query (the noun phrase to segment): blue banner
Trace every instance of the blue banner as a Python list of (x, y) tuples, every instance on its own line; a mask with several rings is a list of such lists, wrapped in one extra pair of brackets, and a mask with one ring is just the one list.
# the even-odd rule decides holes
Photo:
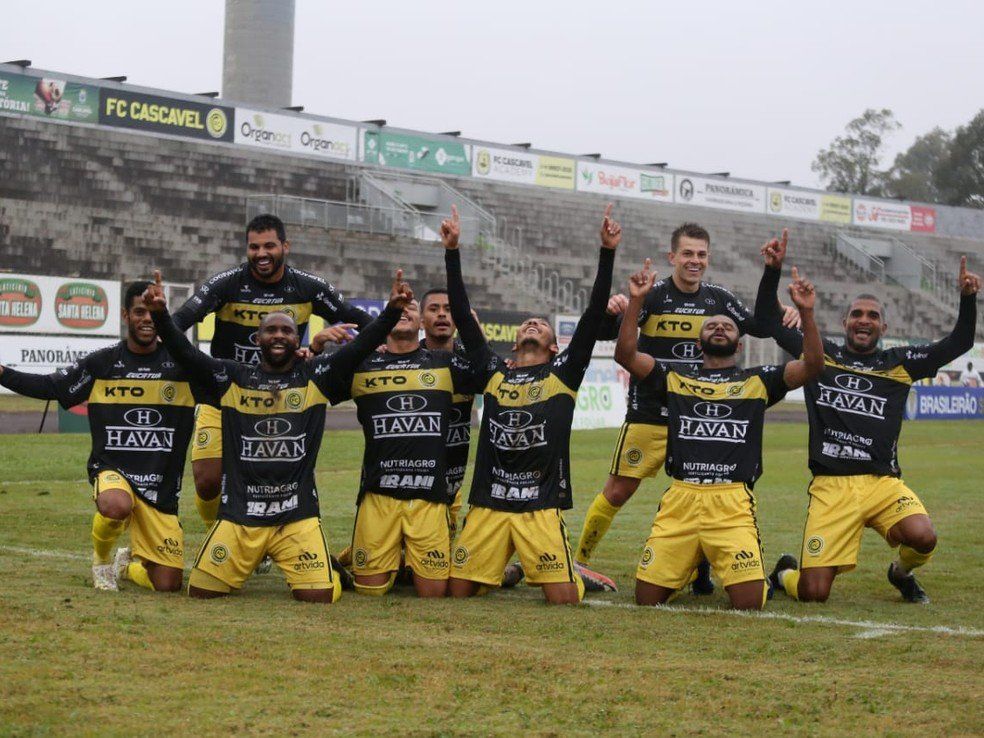
[(984, 419), (984, 388), (974, 387), (951, 387), (918, 385), (913, 387), (907, 400), (905, 414), (907, 419), (945, 420), (962, 419)]

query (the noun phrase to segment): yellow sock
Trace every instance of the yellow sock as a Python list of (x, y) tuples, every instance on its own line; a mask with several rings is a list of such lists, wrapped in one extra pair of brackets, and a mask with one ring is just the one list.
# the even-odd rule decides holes
[(151, 590), (155, 589), (149, 576), (149, 572), (141, 561), (131, 561), (127, 568), (127, 578), (140, 586)]
[(592, 502), (587, 511), (577, 549), (576, 560), (580, 563), (585, 564), (589, 561), (594, 549), (607, 532), (615, 516), (620, 508), (613, 505), (605, 498), (603, 494), (599, 493)]
[(218, 495), (214, 498), (210, 500), (206, 500), (195, 494), (195, 501), (196, 507), (201, 518), (209, 529), (216, 521), (220, 502), (220, 496)]
[(94, 550), (94, 564), (108, 564), (112, 562), (111, 553), (118, 538), (126, 526), (126, 521), (108, 518), (97, 511), (93, 517), (92, 528), (91, 532)]
[(932, 557), (935, 552), (935, 548), (927, 553), (921, 553), (906, 545), (902, 544), (899, 548), (899, 565), (907, 573), (918, 567), (925, 565)]
[(798, 600), (798, 585), (800, 578), (800, 570), (790, 569), (781, 572), (781, 584), (787, 595)]
[(575, 576), (575, 583), (577, 587), (578, 597), (579, 602), (583, 601), (585, 593), (585, 586), (583, 580), (580, 576)]
[(333, 585), (332, 604), (336, 604), (341, 598), (343, 592), (341, 580), (337, 575), (333, 577)]

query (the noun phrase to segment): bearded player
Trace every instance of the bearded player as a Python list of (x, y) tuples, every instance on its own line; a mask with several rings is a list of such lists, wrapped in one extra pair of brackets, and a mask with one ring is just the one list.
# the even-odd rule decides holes
[[(856, 568), (864, 527), (874, 528), (892, 548), (898, 548), (898, 558), (888, 566), (888, 580), (908, 603), (929, 603), (928, 596), (912, 573), (931, 559), (937, 544), (937, 533), (920, 498), (904, 483), (898, 457), (898, 444), (906, 400), (914, 381), (935, 376), (940, 368), (973, 348), (976, 325), (976, 301), (981, 277), (966, 270), (966, 257), (962, 257), (957, 285), (961, 295), (957, 322), (950, 335), (933, 344), (879, 349), (879, 341), (888, 329), (884, 305), (875, 295), (861, 294), (848, 304), (843, 321), (845, 340), (843, 347), (825, 340), (823, 374), (804, 389), (810, 430), (809, 467), (813, 477), (809, 489), (809, 504), (800, 561), (788, 553), (779, 559), (770, 577), (774, 587), (801, 601), (826, 602), (836, 576)], [(775, 289), (786, 252), (786, 244), (774, 242), (763, 247), (768, 281), (763, 280), (755, 310), (765, 322), (773, 319), (776, 312)], [(784, 350), (796, 356), (802, 350), (803, 338), (797, 331), (777, 328), (776, 339)]]
[[(673, 271), (669, 277), (654, 283), (639, 314), (639, 350), (666, 364), (684, 369), (699, 367), (701, 359), (699, 338), (701, 326), (708, 316), (724, 313), (730, 315), (742, 333), (760, 337), (769, 337), (769, 331), (755, 321), (752, 315), (732, 293), (723, 287), (702, 280), (709, 263), (711, 239), (706, 229), (694, 223), (685, 223), (672, 232), (668, 259)], [(634, 376), (630, 382), (625, 421), (618, 436), (609, 475), (604, 487), (589, 506), (575, 553), (578, 563), (587, 564), (596, 547), (608, 530), (616, 514), (637, 490), (643, 479), (657, 476), (666, 458), (667, 407)], [(714, 591), (706, 560), (702, 561), (692, 587), (694, 594), (709, 594)], [(600, 338), (616, 338), (620, 319), (606, 318)], [(617, 313), (624, 309), (625, 297), (617, 294), (610, 302), (609, 313)], [(789, 308), (785, 319), (792, 324), (799, 323), (795, 309)]]
[(330, 604), (339, 598), (342, 584), (331, 566), (326, 539), (320, 521), (314, 470), (324, 430), (325, 414), (334, 374), (345, 375), (376, 349), (396, 323), (413, 294), (397, 273), (389, 303), (381, 316), (364, 328), (356, 339), (333, 354), (304, 362), (296, 354), (301, 339), (296, 321), (284, 312), (272, 312), (262, 317), (258, 331), (260, 362), (256, 365), (216, 359), (194, 348), (168, 315), (159, 275), (143, 296), (162, 339), (178, 363), (210, 390), (223, 415), (223, 488), (217, 522), (210, 529), (196, 559), (189, 583), (189, 595), (199, 598), (222, 597), (240, 588), (266, 554), (282, 569), (295, 600)]
[[(321, 278), (287, 265), (286, 260), (290, 250), (283, 222), (274, 215), (258, 215), (246, 227), (246, 263), (208, 278), (173, 316), (174, 323), (183, 331), (204, 319), (210, 313), (215, 313), (215, 328), (209, 351), (214, 358), (255, 365), (259, 363), (258, 329), (263, 316), (274, 311), (284, 312), (294, 319), (302, 337), (311, 315), (319, 315), (329, 322), (345, 321), (355, 326), (364, 327), (372, 320), (370, 315), (346, 302), (331, 284)], [(196, 507), (208, 527), (216, 520), (222, 477), (222, 441), (221, 412), (207, 404), (198, 408), (192, 454), (192, 466), (196, 488)]]

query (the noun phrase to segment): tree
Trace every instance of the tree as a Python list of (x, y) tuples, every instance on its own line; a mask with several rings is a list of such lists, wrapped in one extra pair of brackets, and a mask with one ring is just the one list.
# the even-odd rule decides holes
[(958, 127), (952, 139), (947, 163), (937, 173), (936, 184), (942, 195), (942, 201), (951, 205), (979, 208), (984, 208), (984, 108), (967, 125)]
[(847, 123), (845, 135), (836, 137), (827, 149), (821, 149), (812, 165), (812, 170), (818, 173), (828, 190), (867, 195), (883, 195), (886, 174), (878, 169), (885, 135), (901, 127), (890, 109), (877, 110), (868, 108), (861, 116)]
[(892, 169), (887, 173), (886, 194), (893, 197), (926, 202), (943, 202), (943, 196), (938, 183), (941, 172), (949, 166), (952, 135), (947, 131), (937, 127), (929, 132), (916, 138), (912, 145), (905, 151), (897, 155)]

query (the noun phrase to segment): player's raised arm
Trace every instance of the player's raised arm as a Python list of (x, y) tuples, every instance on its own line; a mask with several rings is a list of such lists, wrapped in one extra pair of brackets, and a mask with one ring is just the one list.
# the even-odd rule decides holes
[(360, 363), (373, 353), (380, 344), (385, 342), (388, 335), (396, 325), (402, 315), (404, 310), (413, 300), (413, 293), (408, 283), (403, 280), (403, 269), (397, 269), (391, 288), (390, 300), (381, 314), (362, 329), (356, 337), (333, 354), (316, 358), (313, 364), (330, 363), (333, 375), (337, 378), (346, 376), (350, 382), (350, 375)]
[(914, 379), (934, 376), (940, 368), (973, 348), (976, 329), (977, 297), (981, 287), (981, 277), (967, 270), (967, 257), (962, 255), (958, 275), (957, 286), (961, 296), (956, 324), (950, 334), (939, 341), (925, 346), (914, 346), (909, 349), (904, 364), (907, 370)]
[(476, 364), (483, 363), (481, 354), (490, 353), (484, 334), (479, 325), (471, 316), (472, 311), (462, 275), (459, 246), (460, 230), (460, 219), (456, 206), (451, 205), (451, 218), (443, 220), (439, 234), (445, 249), (445, 261), (447, 273), (447, 287), (452, 319), (457, 327), (460, 336), (471, 361)]
[(754, 307), (754, 321), (787, 352), (798, 357), (802, 351), (803, 335), (796, 329), (801, 327), (802, 318), (794, 305), (784, 308), (780, 302), (777, 293), (781, 276), (782, 266), (788, 249), (788, 229), (783, 229), (782, 238), (775, 238), (766, 243), (760, 250), (765, 263), (764, 272), (759, 284)]
[(820, 375), (824, 366), (824, 353), (822, 340), (814, 318), (815, 296), (814, 286), (797, 272), (799, 271), (794, 266), (792, 271), (793, 281), (789, 287), (789, 293), (802, 318), (802, 358), (786, 363), (783, 378), (788, 389), (794, 389), (808, 383)]
[(622, 237), (622, 227), (612, 216), (613, 204), (609, 203), (605, 210), (600, 233), (601, 245), (597, 270), (587, 308), (580, 319), (567, 349), (568, 364), (580, 365), (585, 369), (590, 359), (611, 300), (609, 296), (611, 289), (615, 254)]
[(646, 296), (655, 283), (658, 275), (651, 267), (651, 260), (647, 258), (642, 269), (629, 277), (629, 299), (620, 328), (614, 356), (615, 360), (635, 377), (640, 380), (648, 377), (656, 363), (653, 357), (638, 350), (638, 319)]
[(149, 284), (143, 295), (144, 303), (151, 315), (158, 335), (173, 358), (205, 389), (212, 391), (220, 389), (215, 377), (225, 372), (222, 362), (197, 349), (188, 339), (175, 323), (168, 311), (159, 269), (154, 271), (154, 283)]

